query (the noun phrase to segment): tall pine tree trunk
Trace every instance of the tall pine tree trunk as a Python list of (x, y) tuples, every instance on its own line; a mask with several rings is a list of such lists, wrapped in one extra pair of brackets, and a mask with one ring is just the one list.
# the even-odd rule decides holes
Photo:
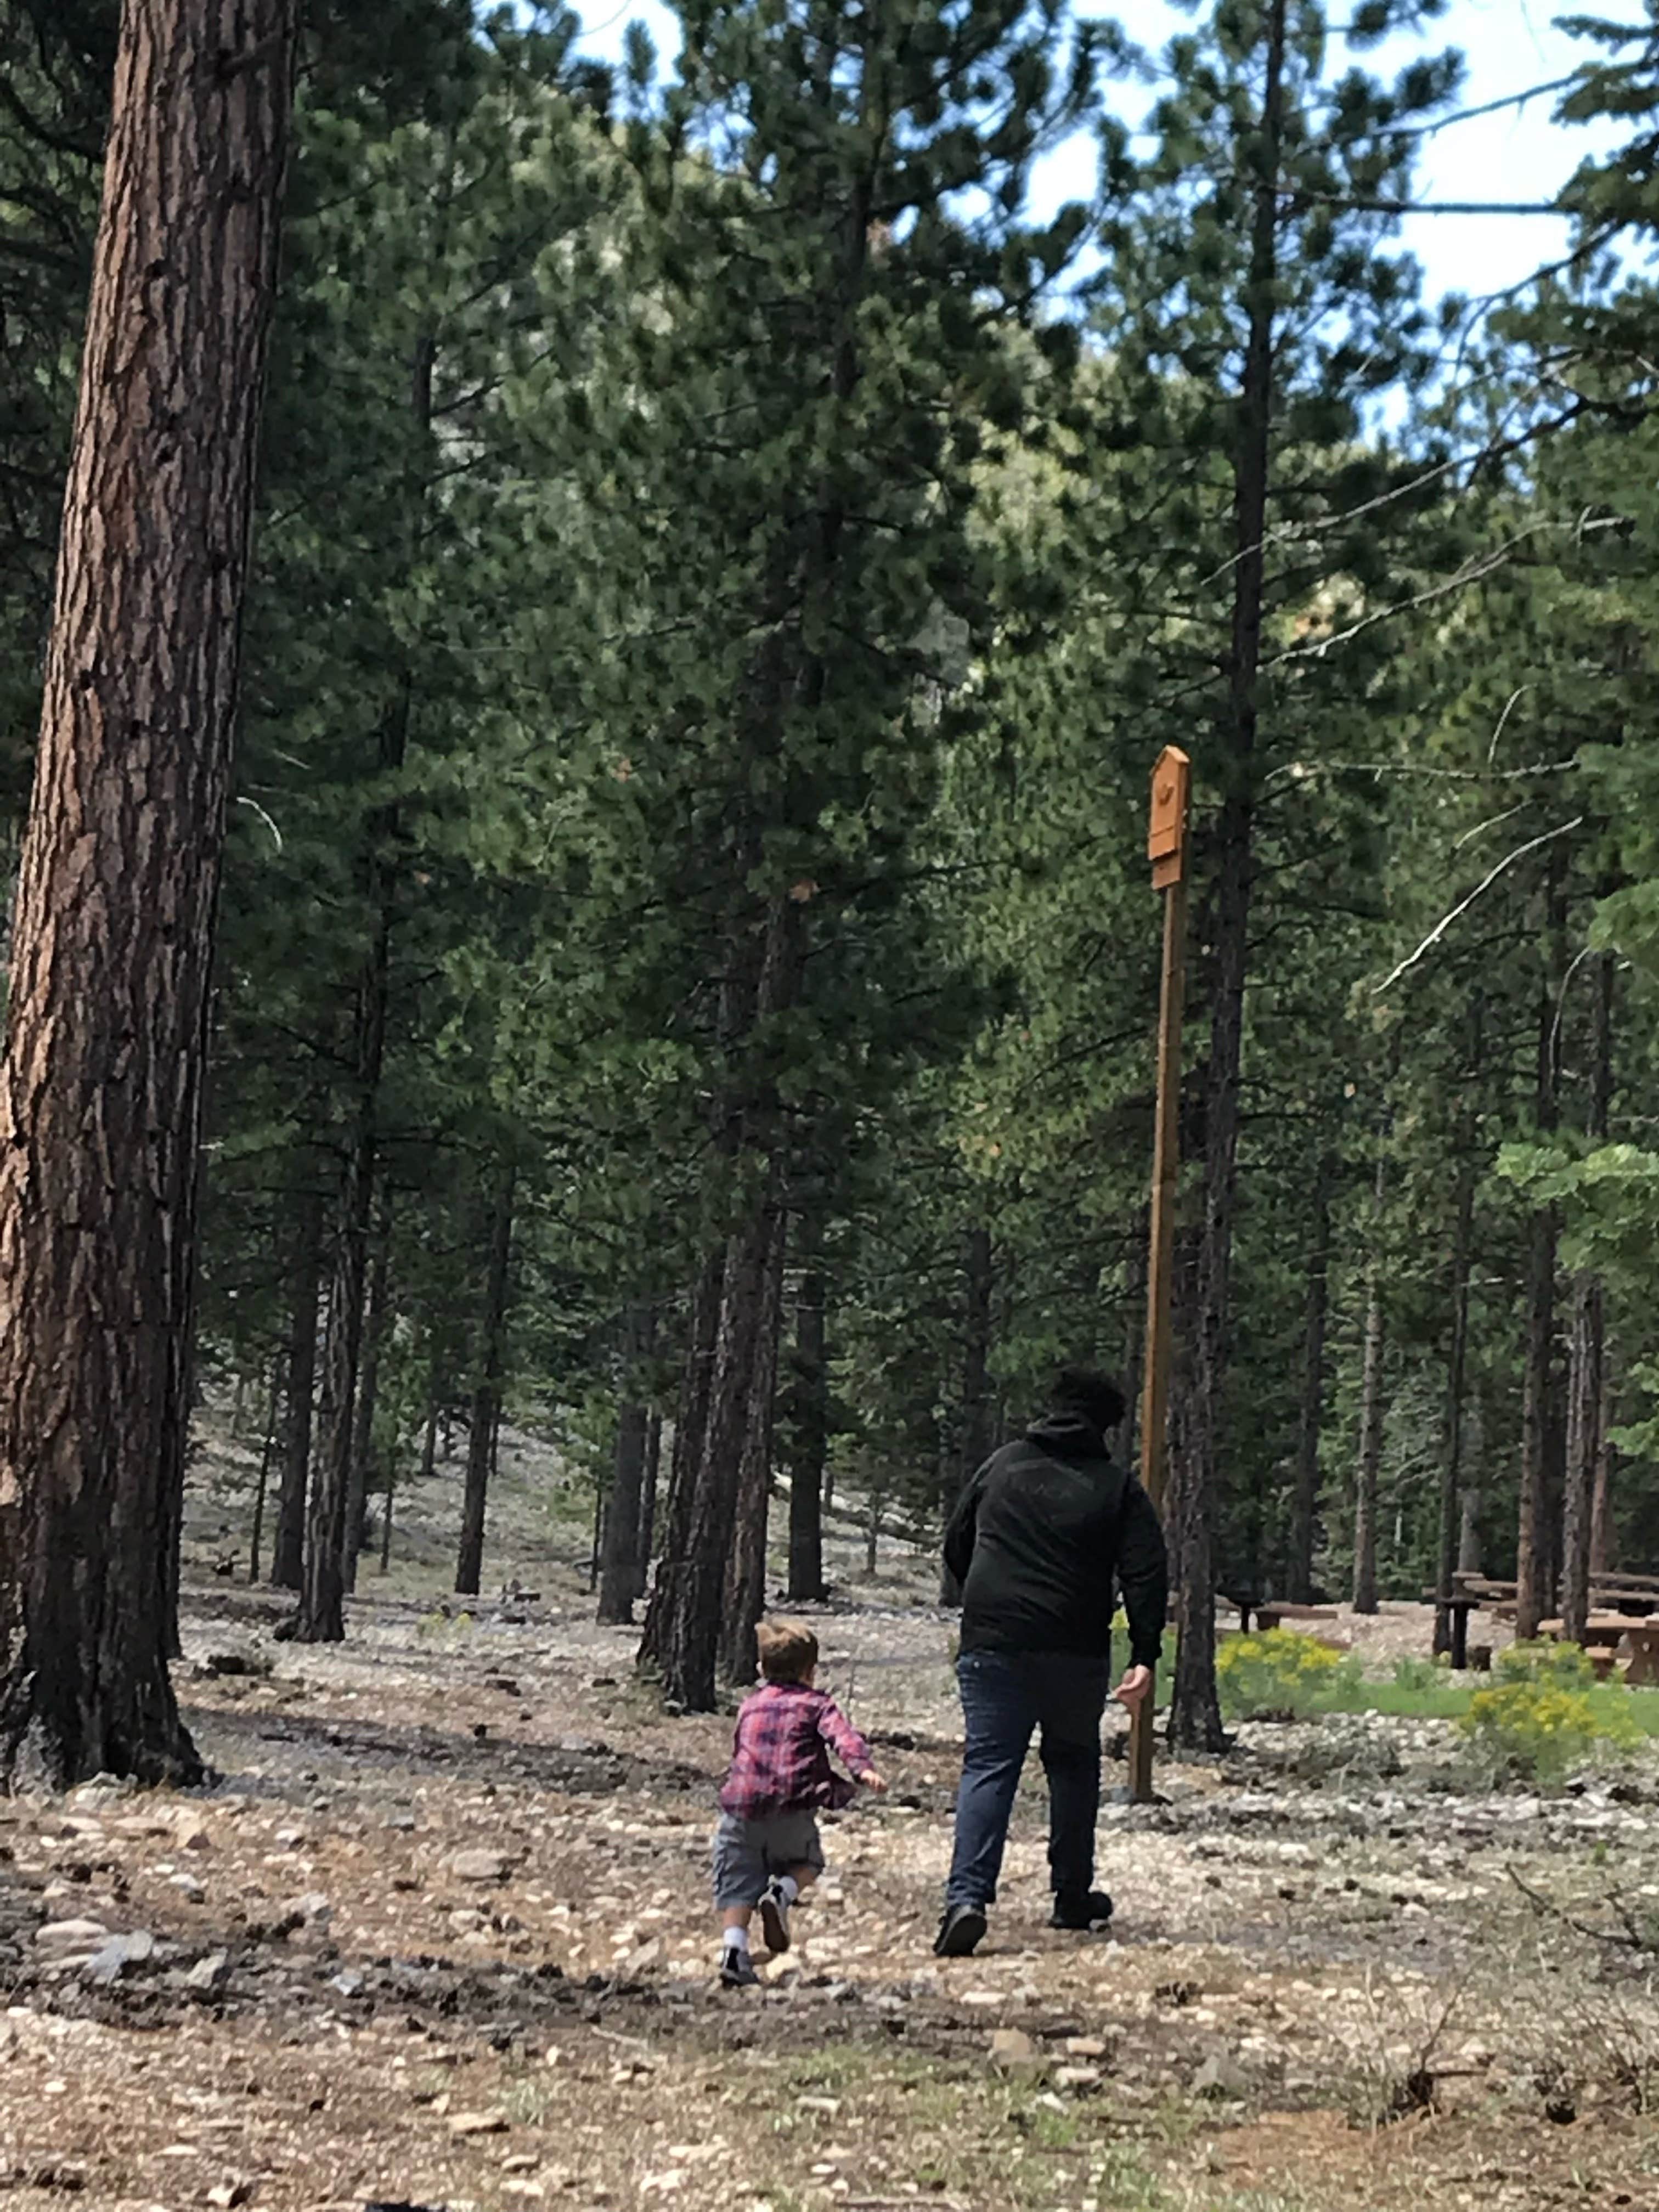
[[(993, 1243), (988, 1228), (978, 1224), (968, 1229), (963, 1241), (962, 1414), (959, 1449), (950, 1492), (941, 1503), (947, 1522), (959, 1496), (990, 1453), (991, 1408), (989, 1385), (989, 1359), (994, 1280)], [(947, 1565), (941, 1565), (940, 1602), (951, 1607), (961, 1603), (962, 1590)]]
[(374, 1432), (378, 1399), (380, 1357), (388, 1312), (390, 1274), (391, 1200), (383, 1183), (379, 1217), (375, 1230), (362, 1350), (361, 1373), (355, 1407), (347, 1511), (347, 1537), (343, 1562), (347, 1591), (356, 1589), (359, 1559), (365, 1543), (368, 1497), (373, 1475)]
[(793, 1601), (819, 1601), (826, 1595), (823, 1546), (823, 1490), (829, 1437), (829, 1373), (826, 1345), (826, 1285), (818, 1248), (821, 1231), (809, 1227), (809, 1263), (796, 1296), (793, 1370), (787, 1597)]
[[(1597, 1473), (1602, 1462), (1605, 1302), (1602, 1281), (1590, 1271), (1580, 1271), (1574, 1282), (1562, 1543), (1562, 1616), (1565, 1637), (1583, 1644), (1589, 1615)], [(1586, 1112), (1586, 1135), (1593, 1144), (1606, 1141), (1612, 1091), (1612, 1020), (1614, 964), (1612, 954), (1601, 954), (1595, 962), (1589, 1095)]]
[(1325, 1384), (1325, 1363), (1328, 1309), (1330, 1193), (1334, 1167), (1328, 1156), (1322, 1154), (1315, 1174), (1312, 1224), (1304, 1300), (1302, 1393), (1297, 1441), (1292, 1524), (1286, 1595), (1294, 1603), (1311, 1602)]
[(640, 1534), (636, 1554), (633, 1595), (636, 1601), (645, 1596), (648, 1588), (654, 1540), (660, 1469), (663, 1419), (659, 1411), (653, 1407), (647, 1419)]
[[(1460, 1543), (1460, 1506), (1469, 1302), (1469, 1285), (1475, 1165), (1471, 1148), (1460, 1165), (1451, 1266), (1451, 1332), (1448, 1354), (1444, 1424), (1442, 1449), (1437, 1570), (1437, 1610), (1432, 1649), (1438, 1654), (1451, 1650), (1451, 1600)], [(1472, 1149), (1474, 1132), (1468, 1139)]]
[(777, 1215), (767, 1267), (740, 1467), (733, 1542), (729, 1559), (719, 1653), (720, 1670), (728, 1682), (744, 1686), (753, 1680), (757, 1661), (754, 1629), (765, 1610), (767, 1547), (773, 1459), (778, 1350), (781, 1323), (782, 1284), (787, 1216), (781, 1206)]
[(1386, 1326), (1380, 1244), (1386, 1182), (1385, 1139), (1379, 1134), (1374, 1185), (1372, 1246), (1367, 1267), (1359, 1434), (1356, 1473), (1353, 1553), (1352, 1604), (1355, 1613), (1375, 1615), (1378, 1609), (1376, 1561), (1378, 1482), (1384, 1420), (1384, 1366)]
[(1176, 1662), (1169, 1725), (1173, 1745), (1214, 1750), (1225, 1743), (1215, 1678), (1213, 1536), (1225, 1402), (1249, 914), (1253, 884), (1257, 734), (1267, 505), (1271, 467), (1280, 154), (1283, 126), (1287, 0), (1269, 0), (1263, 27), (1263, 91), (1260, 127), (1249, 142), (1253, 170), (1253, 219), (1245, 301), (1248, 325), (1235, 448), (1233, 600), (1226, 704), (1218, 736), (1221, 793), (1209, 904), (1211, 928), (1209, 1055), (1206, 1085), (1201, 1224), (1192, 1292), (1191, 1401), (1180, 1425), (1175, 1481), (1181, 1542)]
[(624, 1325), (622, 1390), (609, 1509), (605, 1523), (597, 1617), (600, 1624), (630, 1625), (638, 1587), (639, 1560), (651, 1416), (641, 1388), (642, 1363), (651, 1355), (654, 1319), (649, 1307), (637, 1304), (629, 1309)]
[(297, 1591), (301, 1587), (313, 1431), (322, 1249), (322, 1206), (319, 1195), (309, 1188), (301, 1195), (291, 1291), (282, 1470), (270, 1579), (274, 1586)]
[(167, 1676), (167, 1548), (169, 1502), (182, 1491), (193, 1308), (198, 1174), (210, 975), (236, 697), (240, 629), (291, 88), (294, 0), (126, 0), (121, 23), (31, 809), (15, 891), (0, 1120), (0, 1778), (66, 1784), (103, 1770), (174, 1779), (200, 1771)]
[(455, 1589), (459, 1594), (477, 1595), (480, 1590), (489, 1486), (494, 1465), (501, 1416), (516, 1176), (510, 1162), (499, 1173), (491, 1208), (489, 1253), (483, 1310), (479, 1328), (477, 1368), (473, 1395)]
[[(1547, 1501), (1550, 1455), (1551, 1385), (1555, 1323), (1555, 1276), (1559, 1224), (1554, 1208), (1547, 1206), (1535, 1212), (1529, 1229), (1526, 1280), (1526, 1330), (1517, 1557), (1516, 1638), (1534, 1638), (1549, 1606)], [(1534, 1127), (1541, 1137), (1554, 1130), (1558, 1121), (1557, 982), (1562, 963), (1552, 957), (1539, 994)], [(1559, 864), (1553, 866), (1547, 896), (1552, 940), (1559, 934)]]
[(1604, 1343), (1602, 1364), (1602, 1402), (1599, 1422), (1599, 1443), (1594, 1480), (1591, 1523), (1590, 1571), (1592, 1577), (1604, 1576), (1614, 1568), (1612, 1522), (1612, 1480), (1616, 1455), (1610, 1434), (1613, 1419), (1612, 1362)]
[(278, 1437), (278, 1425), (281, 1405), (282, 1361), (279, 1358), (272, 1363), (269, 1383), (266, 1413), (263, 1426), (261, 1455), (250, 1542), (248, 1581), (256, 1584), (260, 1576), (264, 1527), (269, 1489), (269, 1479)]

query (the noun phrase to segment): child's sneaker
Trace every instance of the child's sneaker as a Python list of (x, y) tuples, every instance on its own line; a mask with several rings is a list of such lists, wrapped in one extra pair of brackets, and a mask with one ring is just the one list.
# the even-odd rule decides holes
[(720, 1982), (724, 1988), (737, 1988), (759, 1985), (759, 1978), (749, 1951), (728, 1945), (724, 1950), (720, 1972)]
[(788, 1923), (789, 1904), (780, 1879), (774, 1877), (760, 1901), (759, 1911), (763, 1929), (769, 1949), (775, 1954), (785, 1952), (791, 1947), (791, 1938)]

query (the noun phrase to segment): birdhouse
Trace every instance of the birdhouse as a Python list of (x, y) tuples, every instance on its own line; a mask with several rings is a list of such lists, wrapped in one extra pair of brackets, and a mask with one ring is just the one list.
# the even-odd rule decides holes
[(1148, 856), (1152, 864), (1153, 888), (1162, 890), (1180, 882), (1184, 874), (1190, 778), (1189, 758), (1183, 750), (1172, 745), (1165, 747), (1158, 757), (1152, 774)]

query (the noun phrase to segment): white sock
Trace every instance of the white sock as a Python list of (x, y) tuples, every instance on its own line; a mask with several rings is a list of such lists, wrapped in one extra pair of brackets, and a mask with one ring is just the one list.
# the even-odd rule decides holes
[(750, 1948), (749, 1931), (742, 1927), (731, 1927), (723, 1930), (723, 1948), (726, 1950), (747, 1954)]
[(799, 1885), (793, 1878), (786, 1875), (780, 1878), (778, 1885), (780, 1893), (786, 1907), (792, 1907), (798, 1899), (799, 1893)]

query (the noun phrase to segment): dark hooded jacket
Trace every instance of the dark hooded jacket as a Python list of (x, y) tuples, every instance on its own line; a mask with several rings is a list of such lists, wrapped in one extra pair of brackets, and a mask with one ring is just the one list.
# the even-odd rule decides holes
[(968, 1483), (944, 1540), (945, 1561), (963, 1589), (962, 1651), (1063, 1651), (1101, 1656), (1109, 1651), (1115, 1580), (1127, 1615), (1131, 1664), (1157, 1664), (1167, 1604), (1167, 1558), (1158, 1516), (1141, 1485), (1112, 1462), (1098, 1428), (1070, 1411), (1053, 1413), (990, 1458)]

